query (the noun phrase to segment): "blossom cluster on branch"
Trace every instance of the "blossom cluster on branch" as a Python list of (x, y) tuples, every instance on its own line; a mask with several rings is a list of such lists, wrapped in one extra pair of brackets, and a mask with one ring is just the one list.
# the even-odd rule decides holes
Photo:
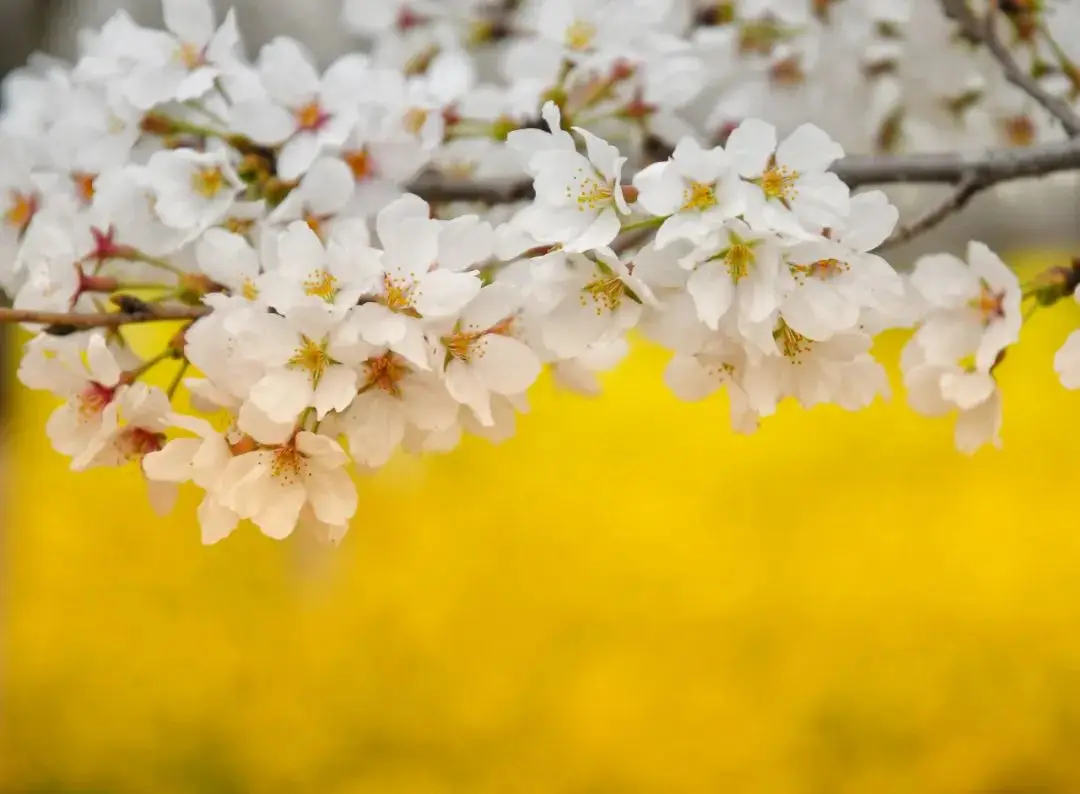
[[(399, 451), (450, 451), (466, 431), (498, 441), (511, 435), (529, 389), (546, 367), (565, 388), (596, 394), (599, 374), (619, 364), (634, 331), (672, 351), (665, 382), (684, 400), (726, 391), (734, 429), (750, 433), (786, 399), (858, 410), (889, 391), (884, 368), (870, 353), (875, 335), (893, 328), (915, 329), (901, 359), (912, 409), (927, 415), (956, 413), (956, 445), (966, 452), (998, 441), (1002, 405), (994, 375), (1031, 309), (1074, 295), (1079, 270), (1064, 266), (1024, 286), (990, 249), (973, 241), (964, 258), (930, 255), (902, 274), (876, 252), (897, 234), (899, 211), (879, 189), (854, 193), (843, 180), (845, 147), (862, 153), (1048, 142), (1071, 135), (1072, 60), (1050, 32), (1051, 11), (1036, 3), (936, 4), (914, 0), (611, 0), (345, 0), (344, 18), (369, 45), (319, 71), (312, 56), (288, 37), (274, 39), (248, 60), (232, 13), (216, 21), (209, 0), (163, 0), (166, 30), (147, 30), (122, 13), (85, 37), (74, 65), (41, 57), (6, 81), (0, 129), (0, 283), (14, 302), (0, 317), (33, 331), (18, 373), (23, 383), (63, 398), (45, 430), (75, 469), (135, 463), (145, 475), (155, 507), (168, 510), (177, 484), (192, 481), (206, 492), (198, 512), (204, 541), (215, 542), (249, 519), (270, 537), (285, 538), (299, 525), (333, 541), (343, 536), (359, 505), (350, 469), (377, 470)], [(914, 230), (959, 207), (972, 192), (1032, 171), (999, 156), (1000, 174), (965, 156), (956, 171), (957, 199)], [(169, 321), (181, 323), (158, 354), (140, 358), (126, 336), (133, 325)], [(1056, 358), (1065, 386), (1080, 387), (1080, 336), (1074, 335)], [(521, 183), (530, 189), (482, 197), (448, 185)], [(171, 385), (155, 386), (145, 376), (171, 364)], [(1048, 169), (1080, 166), (1078, 157), (1044, 157)], [(1080, 14), (1060, 12), (1054, 24), (1075, 30)], [(1007, 45), (994, 32), (997, 22), (1013, 31)]]

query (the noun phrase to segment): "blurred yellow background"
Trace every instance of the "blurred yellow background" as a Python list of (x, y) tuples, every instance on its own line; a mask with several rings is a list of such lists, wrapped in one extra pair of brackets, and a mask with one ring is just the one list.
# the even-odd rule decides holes
[[(607, 381), (607, 395), (593, 402), (540, 385), (516, 438), (499, 448), (473, 439), (453, 455), (398, 463), (361, 483), (361, 512), (343, 546), (327, 554), (297, 542), (275, 543), (247, 527), (214, 548), (200, 546), (191, 491), (170, 521), (153, 517), (135, 470), (72, 474), (44, 438), (43, 423), (54, 402), (17, 387), (5, 445), (1, 787), (2, 792), (311, 792), (345, 794), (731, 792), (735, 794), (1018, 794), (1080, 791), (1080, 539), (1075, 502), (1080, 394), (1061, 389), (1050, 366), (1054, 351), (1080, 319), (1072, 301), (1035, 317), (1000, 372), (1005, 392), (1005, 448), (966, 458), (952, 448), (952, 421), (919, 419), (906, 408), (902, 394), (861, 414), (789, 407), (749, 438), (730, 433), (724, 399), (682, 405), (661, 384), (664, 353), (644, 346)], [(885, 341), (887, 360), (895, 363), (901, 338)]]

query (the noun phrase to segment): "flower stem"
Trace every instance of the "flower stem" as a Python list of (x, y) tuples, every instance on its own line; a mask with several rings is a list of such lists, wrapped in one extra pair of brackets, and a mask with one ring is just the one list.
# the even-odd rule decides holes
[(185, 272), (175, 265), (161, 258), (152, 256), (139, 251), (134, 251), (123, 257), (129, 261), (135, 261), (150, 265), (167, 271), (179, 277), (185, 276)]
[(178, 389), (183, 378), (190, 366), (190, 361), (184, 357), (177, 372), (174, 376), (167, 389), (167, 395), (171, 401)]
[(621, 232), (625, 232), (661, 226), (670, 216), (657, 216), (622, 226)]

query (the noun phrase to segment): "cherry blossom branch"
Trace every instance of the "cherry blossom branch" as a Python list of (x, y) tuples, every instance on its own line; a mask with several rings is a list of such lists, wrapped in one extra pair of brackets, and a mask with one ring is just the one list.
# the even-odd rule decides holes
[(952, 215), (960, 211), (980, 190), (978, 182), (975, 178), (969, 177), (964, 179), (943, 201), (911, 223), (896, 230), (877, 250), (885, 250), (908, 241), (936, 227)]
[(165, 321), (195, 320), (208, 315), (212, 310), (207, 306), (180, 306), (168, 307), (147, 305), (148, 309), (135, 312), (109, 312), (91, 313), (69, 312), (54, 312), (0, 307), (0, 324), (29, 323), (74, 330), (82, 330), (94, 328), (116, 328), (124, 325)]
[[(1006, 181), (1043, 176), (1062, 171), (1080, 170), (1080, 139), (1021, 148), (997, 149), (973, 153), (951, 152), (888, 156), (884, 155), (850, 156), (837, 161), (831, 169), (850, 187), (857, 188), (875, 185), (910, 183), (959, 185), (966, 180), (974, 180), (976, 190), (983, 190)], [(426, 176), (410, 185), (409, 190), (432, 203), (453, 201), (498, 204), (530, 200), (533, 195), (531, 180), (496, 182), (442, 180), (432, 176)]]
[(942, 11), (959, 25), (963, 36), (973, 42), (982, 43), (1000, 64), (1007, 80), (1030, 96), (1059, 121), (1071, 137), (1080, 136), (1080, 118), (1064, 100), (1044, 90), (1033, 77), (1020, 66), (1006, 45), (996, 33), (997, 0), (991, 0), (985, 18), (981, 20), (970, 8), (967, 0), (941, 0)]

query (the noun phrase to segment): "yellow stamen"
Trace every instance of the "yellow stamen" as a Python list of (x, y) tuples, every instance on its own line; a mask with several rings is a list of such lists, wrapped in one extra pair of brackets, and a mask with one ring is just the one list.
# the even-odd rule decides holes
[(384, 278), (384, 292), (381, 303), (392, 311), (406, 313), (413, 311), (412, 302), (413, 284), (407, 280), (395, 280), (387, 274)]
[(292, 368), (306, 370), (310, 375), (313, 382), (317, 382), (333, 362), (326, 352), (324, 344), (318, 343), (303, 335), (301, 345), (294, 352), (288, 363)]
[(1028, 115), (1018, 115), (1002, 121), (1006, 139), (1010, 146), (1025, 147), (1033, 145), (1036, 135), (1036, 129), (1033, 120)]
[(255, 219), (249, 218), (243, 218), (231, 217), (225, 220), (223, 225), (226, 230), (239, 235), (247, 235), (253, 228), (255, 223)]
[(795, 184), (800, 176), (798, 172), (776, 163), (775, 159), (757, 182), (768, 199), (775, 199), (785, 203), (794, 199), (797, 194)]
[(774, 338), (780, 347), (782, 354), (796, 363), (801, 363), (801, 356), (812, 348), (814, 342), (795, 331), (782, 319), (774, 334)]
[(429, 112), (421, 108), (413, 108), (406, 112), (403, 118), (403, 128), (409, 133), (413, 135), (418, 135), (423, 129), (429, 117)]
[(90, 204), (94, 198), (96, 174), (81, 172), (72, 172), (71, 178), (78, 196), (84, 204)]
[(259, 295), (259, 291), (257, 286), (251, 278), (245, 278), (241, 290), (241, 294), (246, 300), (253, 301), (257, 299)]
[(799, 55), (794, 55), (776, 62), (770, 68), (769, 73), (770, 79), (774, 85), (784, 87), (791, 87), (803, 85), (806, 81), (806, 74), (802, 67), (802, 63)]
[(797, 280), (802, 281), (809, 276), (825, 279), (835, 276), (850, 269), (849, 263), (833, 258), (826, 258), (806, 264), (789, 263), (790, 270)]
[(714, 183), (702, 183), (693, 181), (684, 192), (684, 201), (681, 210), (705, 210), (715, 206), (717, 202)]
[(329, 116), (325, 113), (316, 99), (301, 106), (294, 111), (294, 117), (299, 128), (305, 131), (313, 131), (317, 130), (328, 120)]
[(577, 186), (577, 191), (575, 196), (572, 186), (568, 186), (566, 190), (568, 198), (572, 198), (578, 205), (580, 211), (600, 209), (612, 202), (614, 194), (612, 184), (600, 178), (596, 175), (584, 176), (585, 172), (582, 168), (578, 174), (583, 176)]
[(296, 447), (294, 442), (290, 442), (277, 448), (273, 452), (273, 460), (271, 464), (271, 475), (282, 484), (293, 484), (306, 473), (306, 459)]
[(193, 70), (206, 64), (206, 60), (201, 48), (186, 42), (180, 44), (176, 52), (176, 58), (186, 69)]
[(310, 274), (303, 286), (305, 295), (317, 297), (328, 303), (332, 303), (339, 292), (338, 283), (336, 277), (324, 269), (317, 269)]
[(4, 219), (8, 225), (22, 232), (28, 227), (38, 207), (38, 201), (36, 195), (23, 193), (18, 191), (12, 191), (10, 195), (11, 203), (4, 215)]
[(580, 52), (590, 48), (596, 36), (598, 31), (595, 25), (587, 21), (577, 19), (566, 28), (564, 41), (567, 48), (571, 50)]
[(192, 186), (196, 193), (208, 199), (212, 199), (220, 193), (226, 186), (225, 174), (219, 166), (199, 168), (192, 176)]
[(304, 211), (303, 219), (309, 227), (320, 239), (324, 239), (324, 230), (323, 226), (330, 216), (317, 216), (308, 211)]
[(755, 262), (756, 256), (752, 246), (744, 242), (733, 242), (723, 255), (723, 260), (733, 281), (737, 283), (748, 275)]
[(401, 397), (400, 381), (408, 374), (408, 368), (403, 359), (390, 351), (380, 356), (370, 358), (363, 364), (367, 379), (368, 387), (373, 386), (395, 397)]
[(342, 158), (350, 168), (356, 181), (360, 182), (373, 176), (374, 172), (373, 164), (369, 155), (366, 149), (360, 149), (347, 151), (342, 154)]
[(581, 306), (587, 306), (591, 299), (597, 315), (607, 312), (614, 312), (620, 307), (625, 293), (624, 285), (616, 276), (601, 276), (585, 285), (580, 294), (579, 298)]
[(1006, 313), (1004, 308), (1005, 292), (994, 292), (986, 282), (982, 280), (979, 296), (971, 300), (969, 305), (979, 314), (984, 325), (988, 325), (994, 321), (1004, 317)]

